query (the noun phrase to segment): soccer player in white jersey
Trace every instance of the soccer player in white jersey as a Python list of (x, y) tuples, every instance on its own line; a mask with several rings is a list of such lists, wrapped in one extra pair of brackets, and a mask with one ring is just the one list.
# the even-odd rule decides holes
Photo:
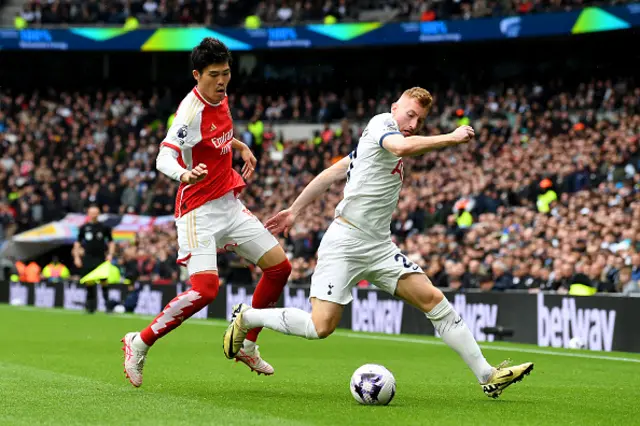
[(487, 362), (467, 325), (438, 288), (434, 287), (420, 267), (408, 260), (391, 240), (390, 225), (392, 215), (398, 203), (403, 177), (403, 157), (417, 156), (438, 149), (466, 143), (474, 137), (474, 130), (468, 126), (462, 126), (449, 134), (428, 137), (413, 136), (419, 131), (432, 104), (431, 94), (424, 89), (417, 87), (405, 91), (397, 102), (392, 105), (391, 112), (377, 115), (370, 120), (353, 152), (318, 175), (303, 191), (290, 208), (280, 212), (265, 224), (275, 234), (288, 231), (302, 210), (321, 195), (336, 181), (347, 178), (343, 199), (336, 208), (335, 219), (323, 237), (318, 252), (318, 263), (312, 278), (310, 296), (312, 307), (311, 314), (295, 308), (273, 309), (255, 309), (243, 304), (235, 306), (234, 316), (224, 336), (223, 346), (226, 357), (231, 358), (241, 349), (247, 331), (255, 327), (263, 327), (309, 339), (322, 339), (330, 335), (338, 326), (344, 307), (352, 301), (352, 289), (360, 280), (367, 280), (424, 312), (446, 344), (459, 354), (475, 375), (484, 392), (490, 397), (497, 398), (506, 387), (523, 379), (533, 368), (532, 362), (510, 367), (503, 363), (495, 369)]

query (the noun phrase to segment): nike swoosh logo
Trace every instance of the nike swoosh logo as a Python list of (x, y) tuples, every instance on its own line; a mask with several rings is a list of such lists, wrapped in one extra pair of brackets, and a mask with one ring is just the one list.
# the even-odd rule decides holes
[(513, 376), (515, 374), (510, 370), (509, 369), (508, 374), (503, 374), (505, 375), (500, 376), (500, 378), (505, 378)]
[(456, 323), (456, 325), (460, 323), (462, 320), (462, 319), (460, 316), (457, 321), (454, 322), (455, 325)]

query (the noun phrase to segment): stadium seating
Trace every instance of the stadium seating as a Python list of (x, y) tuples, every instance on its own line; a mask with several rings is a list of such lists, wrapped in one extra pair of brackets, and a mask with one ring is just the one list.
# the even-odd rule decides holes
[[(477, 138), (471, 145), (407, 160), (404, 190), (392, 227), (393, 236), (412, 261), (419, 263), (437, 285), (458, 288), (479, 287), (490, 290), (550, 288), (565, 292), (571, 284), (585, 281), (602, 291), (623, 291), (630, 281), (639, 280), (640, 253), (640, 159), (638, 135), (640, 131), (640, 89), (629, 80), (583, 82), (572, 93), (538, 85), (506, 88), (502, 91), (464, 97), (453, 92), (438, 92), (427, 132), (437, 133), (453, 129), (457, 124), (469, 122), (476, 127)], [(166, 131), (163, 101), (157, 98), (140, 98), (131, 92), (112, 92), (84, 95), (52, 92), (27, 94), (0, 92), (0, 240), (58, 218), (69, 212), (81, 212), (89, 203), (97, 202), (106, 212), (171, 215), (177, 184), (156, 173), (153, 160)], [(308, 140), (283, 140), (266, 125), (261, 146), (257, 146), (243, 124), (237, 122), (236, 135), (251, 144), (260, 158), (258, 175), (242, 196), (246, 205), (262, 220), (288, 205), (313, 176), (352, 149), (363, 126), (358, 118), (377, 113), (376, 105), (388, 105), (391, 99), (379, 99), (347, 121)], [(305, 284), (315, 265), (315, 251), (339, 201), (341, 186), (336, 187), (322, 200), (309, 207), (288, 239), (282, 241), (293, 261), (292, 284)], [(172, 228), (138, 236), (139, 275), (176, 275), (166, 270), (175, 258), (175, 232)], [(301, 102), (298, 98), (281, 99), (283, 114), (270, 114), (268, 104), (244, 113), (245, 118), (257, 112), (263, 121), (304, 120), (305, 114), (295, 113), (297, 104), (308, 104), (314, 117), (326, 102), (322, 97)], [(252, 271), (231, 254), (220, 259), (227, 277), (235, 281), (252, 280)], [(547, 211), (540, 207), (539, 196), (552, 189), (558, 195)], [(235, 118), (244, 107), (241, 99), (232, 98)], [(457, 220), (465, 210), (471, 214), (471, 227)]]
[(137, 18), (141, 24), (185, 25), (198, 24), (228, 26), (243, 25), (248, 11), (257, 16), (264, 25), (298, 24), (305, 22), (321, 22), (329, 15), (342, 22), (403, 20), (426, 21), (449, 19), (467, 19), (480, 17), (562, 11), (598, 4), (619, 4), (625, 1), (588, 2), (577, 0), (515, 0), (501, 1), (489, 0), (455, 1), (449, 0), (441, 1), (419, 0), (402, 1), (394, 0), (291, 0), (287, 1), (227, 0), (193, 0), (189, 1), (167, 0), (135, 0), (131, 1), (115, 0), (104, 1), (90, 0), (72, 0), (49, 2), (27, 0), (21, 13), (29, 25), (122, 25), (129, 16)]

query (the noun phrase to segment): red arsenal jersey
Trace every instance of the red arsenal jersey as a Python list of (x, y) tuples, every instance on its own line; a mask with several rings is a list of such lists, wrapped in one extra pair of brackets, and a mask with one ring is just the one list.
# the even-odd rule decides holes
[(242, 178), (232, 167), (232, 154), (233, 124), (227, 97), (217, 104), (213, 104), (205, 100), (195, 87), (181, 102), (171, 127), (165, 140), (161, 146), (166, 146), (177, 151), (179, 155), (178, 160), (181, 166), (188, 170), (203, 162), (207, 167), (208, 173), (205, 179), (193, 185), (181, 183), (176, 197), (175, 212), (176, 219), (211, 200), (217, 199), (233, 189), (238, 194), (246, 185)]

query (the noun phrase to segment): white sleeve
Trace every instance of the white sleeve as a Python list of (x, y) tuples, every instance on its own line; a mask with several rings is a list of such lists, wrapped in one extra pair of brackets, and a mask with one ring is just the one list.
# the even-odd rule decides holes
[(167, 132), (166, 137), (162, 143), (162, 146), (167, 146), (179, 152), (186, 149), (193, 148), (202, 138), (200, 126), (202, 118), (202, 104), (195, 98), (191, 99), (185, 99), (180, 106), (172, 124)]
[(381, 114), (372, 118), (369, 123), (367, 127), (368, 132), (371, 136), (377, 143), (381, 147), (383, 147), (382, 143), (385, 137), (394, 134), (401, 134), (398, 126), (395, 120), (391, 116), (390, 114)]
[(170, 147), (164, 146), (159, 151), (156, 160), (156, 166), (157, 170), (174, 180), (180, 181), (182, 174), (189, 171), (180, 166), (177, 160), (178, 158), (178, 152)]

